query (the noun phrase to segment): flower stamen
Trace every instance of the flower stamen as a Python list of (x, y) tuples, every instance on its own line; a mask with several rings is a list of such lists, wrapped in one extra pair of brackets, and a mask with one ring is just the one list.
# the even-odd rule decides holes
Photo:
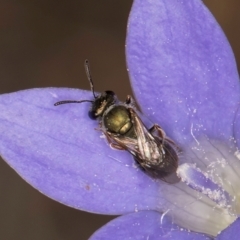
[(234, 142), (225, 143), (204, 137), (200, 139), (194, 139), (182, 152), (177, 173), (181, 180), (178, 184), (161, 184), (160, 188), (161, 196), (165, 199), (164, 203), (158, 206), (159, 211), (164, 212), (169, 209), (168, 215), (172, 216), (173, 222), (190, 230), (206, 233), (214, 236), (234, 222), (240, 213), (240, 163)]
[(204, 173), (198, 168), (194, 165), (185, 163), (187, 164), (184, 164), (180, 165), (177, 171), (178, 176), (181, 178), (182, 182), (186, 183), (189, 187), (197, 191), (202, 193), (212, 200), (218, 204), (218, 206), (225, 208), (229, 208), (234, 200), (233, 199), (223, 188), (212, 180), (210, 175), (206, 173)]

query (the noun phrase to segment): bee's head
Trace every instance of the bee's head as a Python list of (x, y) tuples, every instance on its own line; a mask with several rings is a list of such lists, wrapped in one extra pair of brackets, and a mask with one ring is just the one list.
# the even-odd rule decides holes
[(92, 106), (89, 112), (89, 116), (91, 119), (95, 119), (102, 116), (107, 109), (112, 105), (116, 103), (116, 97), (114, 92), (112, 91), (106, 91), (100, 94), (100, 95), (96, 97), (92, 104)]
[(94, 100), (65, 100), (57, 102), (53, 105), (55, 106), (62, 105), (60, 104), (74, 103), (91, 102), (92, 104), (92, 106), (89, 112), (89, 117), (92, 119), (97, 119), (97, 118), (102, 116), (107, 109), (112, 105), (116, 103), (116, 96), (114, 92), (112, 91), (106, 91), (97, 96), (95, 94), (92, 78), (90, 72), (90, 68), (88, 60), (87, 61), (86, 59), (84, 64), (88, 80), (89, 80), (90, 86), (93, 94)]

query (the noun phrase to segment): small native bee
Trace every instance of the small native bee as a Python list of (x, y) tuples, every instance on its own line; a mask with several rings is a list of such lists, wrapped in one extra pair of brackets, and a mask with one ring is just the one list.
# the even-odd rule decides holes
[(120, 150), (125, 150), (132, 154), (136, 162), (140, 165), (141, 169), (154, 178), (158, 178), (170, 183), (174, 183), (179, 180), (176, 174), (176, 172), (178, 165), (178, 157), (179, 149), (172, 140), (166, 137), (165, 133), (159, 125), (155, 124), (149, 130), (144, 124), (134, 108), (132, 103), (132, 99), (128, 94), (126, 101), (123, 103), (118, 101), (117, 97), (113, 91), (106, 91), (96, 96), (95, 93), (88, 60), (86, 60), (84, 65), (94, 99), (92, 100), (67, 100), (56, 102), (55, 106), (68, 103), (74, 103), (91, 102), (92, 104), (89, 114), (90, 118), (99, 120), (100, 128), (112, 148)]

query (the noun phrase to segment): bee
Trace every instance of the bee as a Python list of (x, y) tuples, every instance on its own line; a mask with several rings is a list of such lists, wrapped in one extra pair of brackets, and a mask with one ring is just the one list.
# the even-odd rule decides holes
[(102, 131), (111, 147), (118, 150), (126, 150), (131, 154), (136, 162), (144, 172), (154, 178), (163, 180), (170, 183), (174, 183), (179, 181), (176, 172), (178, 165), (178, 157), (180, 150), (172, 140), (168, 138), (163, 130), (159, 125), (154, 124), (149, 130), (145, 125), (139, 116), (133, 105), (132, 97), (128, 95), (125, 102), (120, 102), (113, 91), (106, 91), (98, 95), (95, 94), (93, 82), (90, 70), (90, 66), (87, 59), (84, 64), (87, 76), (93, 96), (94, 100), (65, 100), (54, 103), (54, 106), (70, 103), (79, 103), (88, 102), (92, 103), (89, 113), (90, 118), (99, 121), (100, 129)]

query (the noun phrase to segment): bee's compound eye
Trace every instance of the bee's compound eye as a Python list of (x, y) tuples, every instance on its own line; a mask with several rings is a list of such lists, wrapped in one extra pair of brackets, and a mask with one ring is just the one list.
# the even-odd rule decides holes
[(93, 120), (96, 120), (97, 118), (97, 116), (96, 116), (94, 111), (89, 111), (88, 114), (89, 118)]

